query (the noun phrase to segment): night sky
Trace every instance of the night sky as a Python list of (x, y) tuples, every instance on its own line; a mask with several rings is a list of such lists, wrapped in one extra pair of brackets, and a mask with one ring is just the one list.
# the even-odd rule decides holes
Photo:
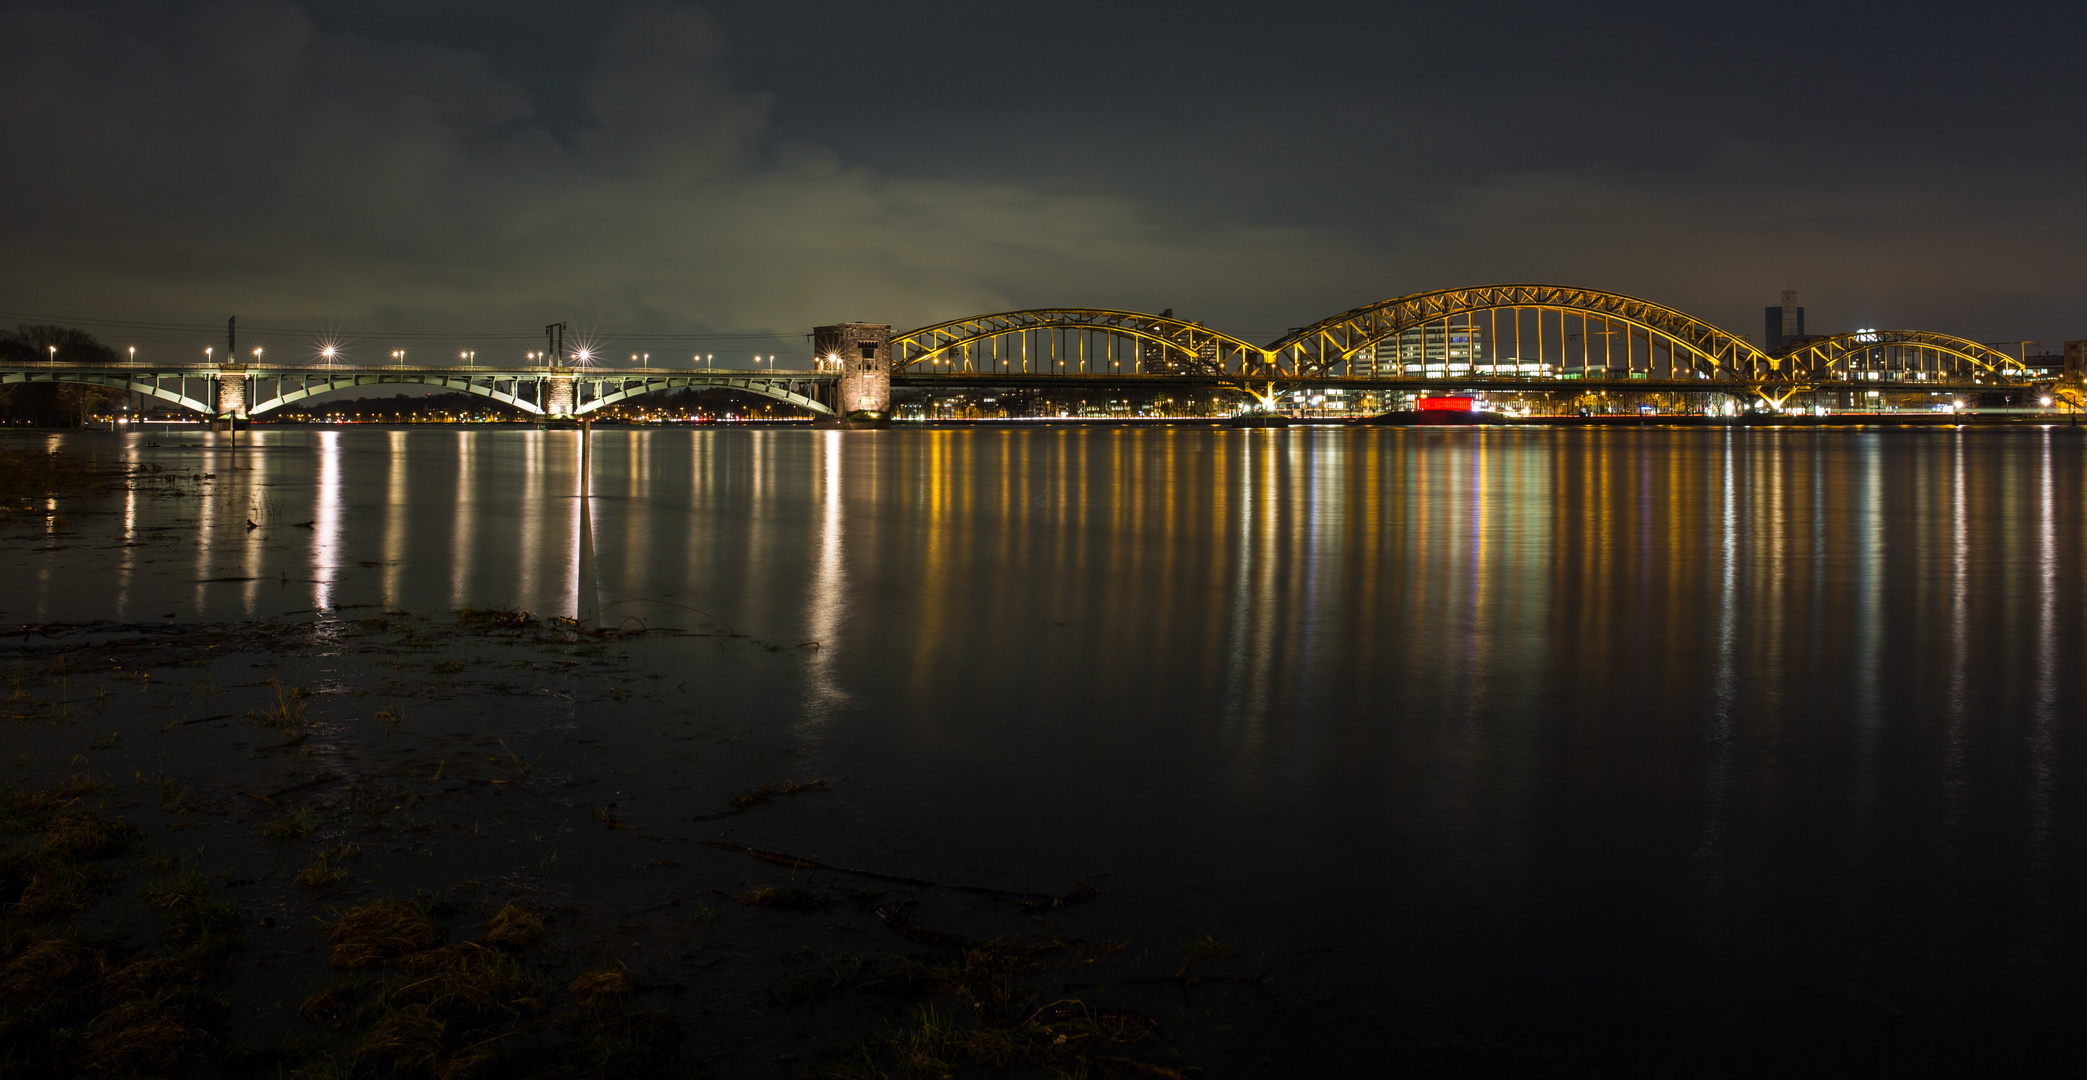
[[(1508, 281), (1575, 283), (1653, 298), (1759, 337), (1762, 307), (1796, 287), (1814, 334), (1870, 326), (1938, 329), (1984, 340), (2087, 338), (2087, 77), (2072, 54), (2087, 37), (2082, 5), (1165, 3), (525, 2), (521, 0), (244, 0), (228, 3), (0, 4), (0, 135), (11, 153), (1, 176), (0, 318), (242, 324), (341, 331), (373, 358), (395, 333), (526, 334), (561, 318), (613, 348), (647, 334), (710, 334), (720, 359), (772, 332), (783, 348), (815, 323), (861, 319), (908, 327), (973, 313), (1052, 304), (1168, 309), (1259, 341), (1346, 308), (1429, 288)], [(175, 350), (181, 333), (102, 327), (103, 339)]]

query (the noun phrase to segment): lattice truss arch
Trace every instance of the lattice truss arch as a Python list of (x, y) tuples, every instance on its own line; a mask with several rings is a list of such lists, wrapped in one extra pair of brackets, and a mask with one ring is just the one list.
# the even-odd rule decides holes
[[(893, 372), (963, 375), (1032, 373), (1236, 376), (1276, 376), (1269, 350), (1195, 322), (1131, 311), (1091, 308), (1046, 308), (1003, 312), (947, 321), (892, 337)], [(1140, 345), (1127, 357), (1115, 352), (1092, 352), (1087, 345), (1092, 335), (1132, 339)], [(1070, 331), (1077, 336), (1061, 348), (1056, 339), (1038, 336)], [(994, 345), (985, 351), (975, 347), (983, 341)]]
[(1770, 358), (1765, 380), (1800, 382), (1859, 380), (1878, 378), (1894, 381), (1924, 381), (2010, 384), (2034, 378), (2019, 358), (1979, 342), (1934, 332), (1886, 329), (1857, 331), (1802, 342)]
[[(1332, 374), (1368, 347), (1387, 340), (1397, 342), (1406, 331), (1502, 310), (1535, 311), (1537, 340), (1542, 341), (1545, 314), (1582, 320), (1582, 334), (1614, 332), (1586, 330), (1591, 320), (1621, 324), (1641, 335), (1649, 356), (1664, 344), (1671, 376), (1747, 380), (1770, 370), (1771, 357), (1739, 336), (1670, 307), (1626, 295), (1575, 287), (1539, 284), (1505, 284), (1417, 293), (1357, 308), (1294, 331), (1268, 347), (1283, 368), (1302, 376)], [(1565, 336), (1564, 322), (1559, 323), (1561, 339)]]

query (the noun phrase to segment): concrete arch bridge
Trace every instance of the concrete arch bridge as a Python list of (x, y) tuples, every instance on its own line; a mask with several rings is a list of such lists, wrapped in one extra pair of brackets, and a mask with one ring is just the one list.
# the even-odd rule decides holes
[(820, 398), (821, 390), (838, 377), (830, 372), (703, 371), (626, 369), (602, 371), (564, 369), (494, 370), (447, 368), (234, 368), (80, 367), (50, 364), (0, 370), (0, 385), (64, 383), (98, 386), (131, 393), (211, 417), (258, 418), (290, 404), (332, 393), (365, 387), (418, 386), (476, 395), (543, 417), (578, 417), (645, 394), (684, 389), (730, 389), (783, 402), (819, 415), (833, 412)]

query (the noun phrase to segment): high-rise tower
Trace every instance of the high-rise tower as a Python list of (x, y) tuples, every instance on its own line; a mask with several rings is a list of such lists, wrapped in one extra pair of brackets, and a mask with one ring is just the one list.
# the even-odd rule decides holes
[(1804, 309), (1796, 305), (1797, 291), (1785, 288), (1782, 292), (1782, 305), (1765, 308), (1765, 323), (1764, 348), (1771, 353), (1779, 352), (1790, 342), (1805, 336)]

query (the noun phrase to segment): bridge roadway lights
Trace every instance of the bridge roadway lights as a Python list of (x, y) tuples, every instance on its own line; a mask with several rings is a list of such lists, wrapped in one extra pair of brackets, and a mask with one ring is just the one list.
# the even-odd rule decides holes
[(546, 380), (547, 387), (544, 402), (544, 415), (554, 418), (568, 418), (574, 415), (577, 377), (569, 373), (550, 375)]
[(840, 426), (882, 426), (889, 423), (891, 406), (891, 328), (890, 324), (844, 323), (814, 328), (814, 355), (818, 367), (838, 370), (839, 376), (832, 405)]

